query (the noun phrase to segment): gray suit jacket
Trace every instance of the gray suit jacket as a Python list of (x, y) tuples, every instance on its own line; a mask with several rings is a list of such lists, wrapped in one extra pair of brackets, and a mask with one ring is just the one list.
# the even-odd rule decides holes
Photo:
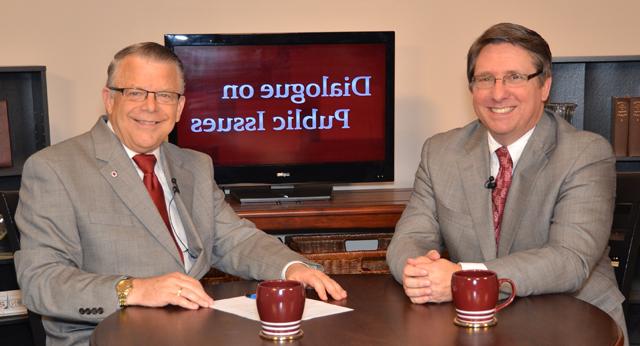
[[(185, 271), (174, 243), (135, 169), (119, 141), (101, 118), (89, 132), (45, 149), (33, 155), (25, 164), (16, 219), (21, 235), (21, 250), (16, 253), (15, 264), (24, 302), (29, 309), (42, 314), (49, 344), (86, 344), (95, 325), (118, 308), (115, 283), (124, 276), (144, 277)], [(175, 201), (187, 235), (189, 248), (199, 256), (187, 275), (200, 279), (213, 266), (224, 271), (247, 278), (261, 279), (279, 278), (285, 265), (292, 260), (306, 261), (303, 257), (285, 247), (275, 238), (257, 230), (251, 222), (239, 218), (224, 200), (224, 193), (214, 184), (212, 160), (206, 155), (163, 143), (160, 150), (166, 164), (163, 168), (167, 179), (175, 178), (180, 186), (180, 193), (175, 194)]]
[(487, 129), (477, 120), (464, 127), (434, 136), (425, 142), (412, 196), (398, 224), (387, 254), (391, 270), (396, 279), (401, 282), (403, 268), (407, 258), (423, 255), (429, 250), (446, 248), (453, 262), (472, 262), (483, 263), (501, 277), (511, 278), (515, 282), (517, 294), (523, 296), (548, 293), (567, 292), (608, 312), (619, 306), (624, 299), (618, 289), (608, 254), (608, 247), (615, 196), (615, 161), (610, 144), (603, 138), (592, 133), (577, 130), (560, 118), (545, 113), (538, 123), (515, 168), (502, 222), (499, 246), (496, 252), (492, 216), (491, 193), (484, 185), (490, 175), (490, 156), (487, 141)]

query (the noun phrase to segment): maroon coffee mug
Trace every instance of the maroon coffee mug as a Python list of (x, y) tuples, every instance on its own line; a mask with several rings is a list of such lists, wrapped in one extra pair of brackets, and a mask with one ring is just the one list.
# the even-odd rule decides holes
[(257, 287), (256, 298), (257, 309), (261, 321), (262, 329), (259, 334), (263, 338), (276, 341), (292, 340), (301, 337), (303, 333), (301, 329), (301, 322), (305, 304), (305, 289), (301, 282), (289, 280), (270, 280), (259, 283)]
[[(498, 279), (496, 272), (485, 270), (463, 270), (454, 273), (452, 277), (451, 285), (453, 301), (456, 311), (455, 324), (460, 326), (476, 328), (493, 326), (497, 323), (496, 312), (509, 305), (513, 300), (516, 293), (516, 289), (514, 283), (509, 279), (504, 278)], [(511, 287), (511, 294), (507, 300), (497, 305), (500, 286), (504, 283), (508, 283)]]

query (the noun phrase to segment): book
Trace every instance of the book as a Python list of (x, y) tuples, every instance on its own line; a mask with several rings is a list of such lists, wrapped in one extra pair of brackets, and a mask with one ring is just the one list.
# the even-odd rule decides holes
[(0, 100), (0, 167), (12, 167), (11, 139), (10, 132), (8, 115), (7, 100)]
[(628, 156), (640, 156), (640, 96), (638, 96), (629, 98), (630, 107), (629, 105), (629, 123), (628, 146)]
[(612, 97), (611, 132), (611, 141), (616, 157), (623, 157), (628, 155), (628, 144), (629, 122), (629, 97), (619, 97), (616, 96)]

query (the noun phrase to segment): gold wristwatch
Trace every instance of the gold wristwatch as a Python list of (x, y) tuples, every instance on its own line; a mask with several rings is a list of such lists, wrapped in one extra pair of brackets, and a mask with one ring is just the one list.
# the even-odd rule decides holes
[(126, 278), (119, 280), (116, 285), (116, 289), (118, 300), (119, 307), (122, 308), (126, 306), (127, 304), (126, 305), (127, 298), (133, 287), (132, 284), (132, 279), (128, 277), (124, 277)]

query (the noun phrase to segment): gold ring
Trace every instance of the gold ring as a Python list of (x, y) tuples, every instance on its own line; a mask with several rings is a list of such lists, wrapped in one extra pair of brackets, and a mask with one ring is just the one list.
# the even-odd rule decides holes
[(183, 287), (179, 287), (179, 288), (176, 295), (178, 296), (176, 297), (180, 297), (181, 296), (182, 288)]

